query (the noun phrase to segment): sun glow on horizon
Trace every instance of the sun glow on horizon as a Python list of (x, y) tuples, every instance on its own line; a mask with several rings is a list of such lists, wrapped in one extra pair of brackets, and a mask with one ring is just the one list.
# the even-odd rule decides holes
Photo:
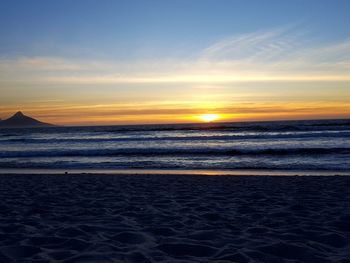
[(217, 114), (204, 114), (196, 117), (205, 122), (212, 122), (217, 120), (221, 117)]

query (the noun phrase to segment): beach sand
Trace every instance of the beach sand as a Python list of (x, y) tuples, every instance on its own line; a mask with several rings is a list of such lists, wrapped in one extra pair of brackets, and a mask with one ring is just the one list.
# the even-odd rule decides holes
[(350, 262), (350, 177), (342, 176), (272, 176), (218, 176), (164, 175), (87, 175), (0, 175), (0, 262), (208, 262)]

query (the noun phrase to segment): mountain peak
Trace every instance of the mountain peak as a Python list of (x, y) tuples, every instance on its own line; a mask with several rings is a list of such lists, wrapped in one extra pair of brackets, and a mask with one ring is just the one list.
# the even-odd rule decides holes
[(39, 121), (35, 119), (25, 115), (20, 111), (18, 111), (11, 117), (5, 120), (1, 121), (0, 122), (0, 127), (25, 127), (48, 127), (53, 126), (53, 125)]
[(13, 116), (14, 117), (22, 117), (25, 115), (20, 111), (16, 112)]

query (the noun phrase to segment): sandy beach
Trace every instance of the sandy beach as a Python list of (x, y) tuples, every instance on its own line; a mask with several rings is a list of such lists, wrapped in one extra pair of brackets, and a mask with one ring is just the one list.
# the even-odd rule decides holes
[(295, 176), (275, 177), (259, 176), (135, 175), (0, 175), (1, 206), (0, 227), (0, 262), (7, 262), (271, 262), (349, 262), (350, 254), (350, 177), (342, 176), (309, 177)]

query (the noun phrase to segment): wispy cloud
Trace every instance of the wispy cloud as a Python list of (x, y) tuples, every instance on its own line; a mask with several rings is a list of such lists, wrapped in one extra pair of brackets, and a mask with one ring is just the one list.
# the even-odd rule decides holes
[(274, 59), (280, 59), (281, 56), (288, 54), (288, 51), (298, 48), (301, 44), (295, 34), (288, 34), (288, 29), (277, 29), (268, 31), (256, 32), (230, 37), (217, 42), (204, 50), (201, 54), (202, 59), (210, 60), (233, 61), (242, 60), (249, 61), (255, 60), (266, 61)]
[(330, 80), (341, 79), (349, 80), (350, 50), (350, 39), (335, 43), (323, 43), (325, 44), (314, 43), (307, 38), (307, 34), (298, 32), (288, 29), (277, 29), (269, 31), (251, 33), (239, 36), (234, 36), (230, 38), (219, 41), (203, 51), (201, 55), (201, 59), (213, 67), (217, 66), (221, 67), (222, 71), (241, 72), (253, 72), (259, 76), (259, 72), (272, 78), (272, 80), (282, 78), (299, 80), (310, 79)]
[(231, 37), (220, 40), (194, 55), (191, 59), (172, 59), (162, 58), (149, 61), (137, 61), (119, 62), (103, 60), (99, 61), (86, 59), (77, 59), (46, 57), (30, 57), (0, 60), (0, 81), (37, 81), (64, 84), (96, 84), (143, 83), (216, 83), (243, 81), (309, 81), (322, 80), (337, 81), (350, 80), (350, 40), (346, 40), (336, 43), (315, 44), (307, 40), (307, 35), (296, 32), (287, 27), (268, 31), (255, 32)]
[(190, 59), (163, 59), (143, 61), (116, 61), (62, 58), (52, 57), (23, 57), (11, 59), (0, 59), (0, 82), (14, 82), (18, 81), (69, 84), (84, 84), (88, 85), (128, 83), (212, 83), (210, 84), (244, 81), (350, 81), (350, 40), (345, 40), (341, 42), (320, 44), (307, 39), (307, 33), (301, 33), (289, 26), (268, 31), (262, 31), (233, 36), (220, 40), (201, 51)]

